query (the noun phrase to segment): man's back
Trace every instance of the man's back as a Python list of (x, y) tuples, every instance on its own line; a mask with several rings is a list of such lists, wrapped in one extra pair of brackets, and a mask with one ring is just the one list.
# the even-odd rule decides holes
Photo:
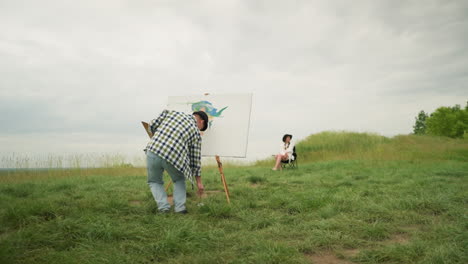
[(187, 178), (191, 179), (192, 174), (199, 175), (201, 153), (201, 136), (194, 117), (191, 115), (180, 112), (164, 110), (159, 117), (150, 122), (150, 129), (153, 135), (145, 150), (150, 151), (169, 162), (175, 167), (186, 175)]

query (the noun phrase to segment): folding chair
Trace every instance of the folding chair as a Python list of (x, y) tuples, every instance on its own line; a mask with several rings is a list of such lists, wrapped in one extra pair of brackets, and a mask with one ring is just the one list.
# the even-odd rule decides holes
[(293, 150), (293, 154), (292, 154), (294, 158), (293, 160), (288, 160), (290, 159), (283, 161), (284, 160), (280, 161), (283, 163), (281, 165), (283, 169), (287, 168), (296, 169), (298, 168), (297, 158), (296, 147), (294, 146)]

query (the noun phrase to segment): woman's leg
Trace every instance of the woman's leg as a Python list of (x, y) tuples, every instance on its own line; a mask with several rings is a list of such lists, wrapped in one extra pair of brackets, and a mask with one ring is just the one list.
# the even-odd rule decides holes
[(273, 170), (277, 170), (278, 160), (278, 156), (280, 155), (276, 155), (275, 158), (275, 164), (273, 168)]
[[(289, 159), (289, 157), (287, 153), (283, 155), (281, 160), (280, 163), (281, 165), (281, 161), (288, 161)], [(280, 164), (280, 168), (282, 171), (283, 168)]]
[(277, 170), (281, 168), (281, 160), (283, 159), (284, 155), (279, 154), (277, 155), (276, 156), (276, 161), (274, 169)]

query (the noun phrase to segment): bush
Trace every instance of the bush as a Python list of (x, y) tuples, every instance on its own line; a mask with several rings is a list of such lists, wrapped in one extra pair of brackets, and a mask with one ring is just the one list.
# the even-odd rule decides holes
[(440, 136), (444, 136), (454, 138), (463, 138), (465, 133), (468, 131), (468, 102), (465, 109), (461, 109), (460, 105), (456, 105), (453, 107), (440, 107), (426, 119), (427, 133), (431, 135)]

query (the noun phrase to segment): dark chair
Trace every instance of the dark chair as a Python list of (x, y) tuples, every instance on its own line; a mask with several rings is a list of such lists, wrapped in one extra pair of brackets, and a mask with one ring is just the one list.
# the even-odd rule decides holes
[(296, 147), (294, 146), (293, 150), (293, 154), (292, 154), (294, 158), (293, 160), (288, 160), (290, 159), (283, 161), (282, 159), (282, 167), (283, 169), (287, 168), (296, 169), (298, 168), (297, 158)]

